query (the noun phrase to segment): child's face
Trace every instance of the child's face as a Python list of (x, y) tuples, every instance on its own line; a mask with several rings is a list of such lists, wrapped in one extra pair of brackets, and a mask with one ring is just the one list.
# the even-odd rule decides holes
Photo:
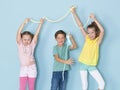
[(22, 41), (25, 46), (29, 45), (31, 43), (32, 39), (30, 35), (23, 35), (22, 37)]
[(94, 28), (88, 28), (87, 32), (90, 39), (93, 40), (96, 38), (96, 33)]
[(66, 39), (64, 35), (65, 34), (58, 34), (56, 38), (58, 46), (59, 44), (61, 47), (64, 43)]

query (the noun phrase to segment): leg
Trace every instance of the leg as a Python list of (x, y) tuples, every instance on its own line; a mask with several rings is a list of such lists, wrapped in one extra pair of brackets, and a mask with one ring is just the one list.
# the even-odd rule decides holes
[(26, 90), (27, 81), (27, 77), (20, 77), (20, 90)]
[(53, 72), (51, 84), (51, 90), (57, 90), (59, 86), (60, 77), (59, 73), (60, 75), (60, 72)]
[(28, 78), (28, 80), (29, 90), (35, 90), (35, 82), (36, 78)]
[(37, 76), (37, 72), (36, 65), (34, 64), (28, 67), (28, 80), (29, 90), (35, 90), (35, 81)]
[(83, 90), (87, 90), (88, 86), (87, 75), (87, 71), (85, 70), (81, 70), (80, 72), (82, 84), (82, 88)]
[(27, 67), (21, 67), (20, 70), (20, 90), (26, 90), (27, 80), (28, 80), (27, 73)]
[(99, 86), (99, 90), (104, 90), (105, 84), (105, 83), (101, 75), (98, 71), (99, 70), (92, 70), (94, 71), (90, 71), (90, 73), (92, 76), (97, 82)]
[(61, 77), (59, 85), (59, 90), (66, 90), (66, 88), (68, 77), (68, 71), (64, 71), (64, 81), (62, 76), (63, 72), (61, 72)]

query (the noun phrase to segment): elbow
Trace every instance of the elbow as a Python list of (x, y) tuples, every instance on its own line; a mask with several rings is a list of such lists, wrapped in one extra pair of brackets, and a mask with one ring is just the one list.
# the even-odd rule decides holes
[(54, 59), (58, 62), (60, 62), (59, 59)]
[(74, 49), (78, 48), (77, 47), (77, 43), (75, 41)]
[(55, 58), (56, 61), (59, 62), (60, 62), (59, 58)]
[(71, 49), (76, 49), (78, 47), (75, 45), (73, 45)]
[(76, 47), (78, 46), (74, 46), (74, 49), (78, 48)]

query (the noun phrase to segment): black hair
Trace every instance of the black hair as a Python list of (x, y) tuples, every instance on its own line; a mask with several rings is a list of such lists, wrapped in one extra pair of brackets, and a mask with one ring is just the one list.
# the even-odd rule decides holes
[(22, 39), (23, 35), (30, 35), (32, 40), (34, 36), (34, 34), (32, 34), (32, 33), (28, 31), (25, 31), (21, 33), (21, 37)]
[(91, 24), (87, 26), (87, 30), (89, 28), (94, 28), (95, 34), (96, 32), (96, 37), (98, 37), (100, 33), (100, 30), (95, 22), (92, 22)]
[(58, 30), (55, 34), (55, 38), (57, 38), (58, 34), (63, 34), (66, 39), (66, 33), (62, 30)]

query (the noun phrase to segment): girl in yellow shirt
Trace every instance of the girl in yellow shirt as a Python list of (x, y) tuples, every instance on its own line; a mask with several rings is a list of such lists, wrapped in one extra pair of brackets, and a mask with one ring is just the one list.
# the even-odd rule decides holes
[(104, 33), (104, 29), (103, 28), (96, 18), (94, 14), (92, 14), (91, 13), (90, 18), (94, 20), (93, 21), (90, 25), (87, 26), (87, 32), (85, 31), (79, 18), (77, 15), (74, 7), (72, 7), (71, 10), (72, 13), (82, 33), (85, 39), (85, 42), (81, 53), (79, 57), (80, 67), (80, 72), (82, 83), (82, 88), (83, 90), (87, 90), (88, 88), (87, 73), (88, 71), (97, 82), (98, 84), (98, 90), (104, 90), (105, 84), (105, 83), (101, 75), (97, 69), (96, 66), (98, 61), (99, 55), (99, 47), (101, 43)]

